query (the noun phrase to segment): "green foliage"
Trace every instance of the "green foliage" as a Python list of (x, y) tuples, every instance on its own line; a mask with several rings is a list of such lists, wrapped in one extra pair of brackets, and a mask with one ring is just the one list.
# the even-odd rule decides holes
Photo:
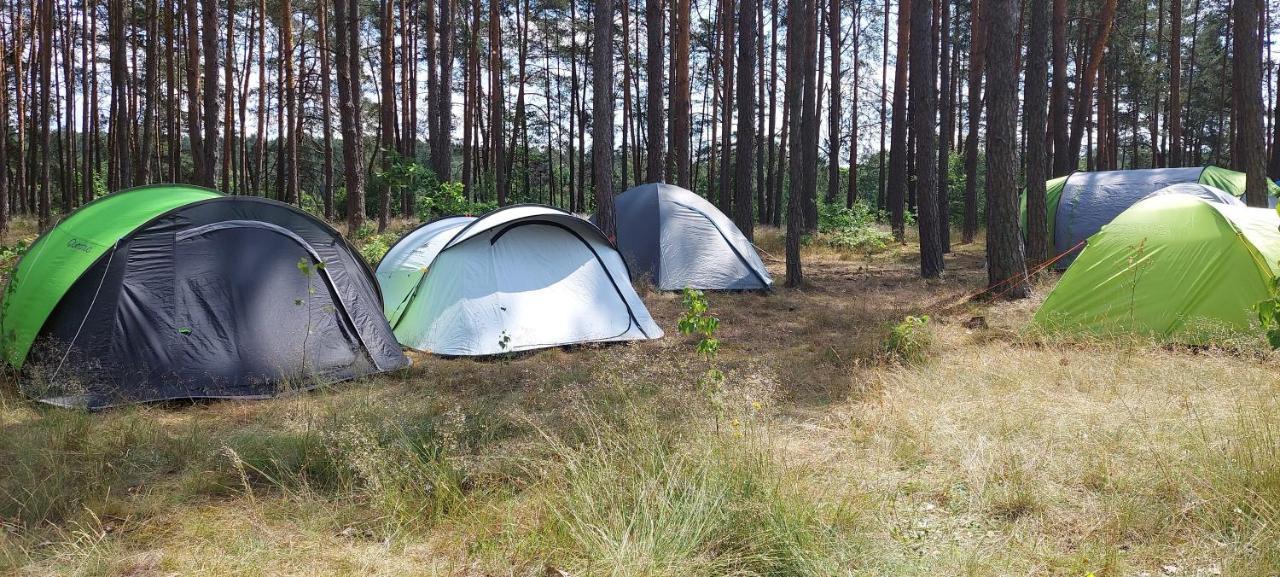
[(487, 202), (474, 202), (468, 201), (464, 194), (464, 185), (457, 181), (440, 182), (434, 191), (417, 197), (416, 212), (421, 220), (426, 221), (443, 216), (482, 214), (496, 208), (496, 204)]
[(688, 335), (692, 334), (700, 337), (695, 350), (709, 362), (714, 361), (719, 349), (720, 342), (714, 335), (719, 325), (719, 319), (709, 313), (709, 306), (704, 292), (686, 287), (683, 292), (682, 302), (686, 309), (686, 313), (678, 320), (678, 330), (683, 334)]
[(865, 202), (857, 201), (851, 209), (839, 204), (820, 204), (819, 209), (819, 231), (816, 241), (837, 250), (869, 254), (884, 250), (892, 240), (892, 234), (880, 226), (877, 221), (886, 220), (883, 211), (877, 211)]
[(700, 337), (694, 349), (707, 362), (707, 369), (698, 381), (699, 386), (716, 411), (717, 430), (725, 409), (722, 395), (725, 375), (718, 367), (716, 360), (720, 347), (720, 340), (714, 336), (719, 324), (719, 319), (709, 313), (709, 304), (703, 291), (685, 287), (681, 301), (687, 310), (678, 321), (678, 329), (682, 334)]
[(1276, 279), (1273, 284), (1270, 298), (1264, 300), (1254, 305), (1262, 328), (1269, 344), (1274, 349), (1280, 349), (1280, 279)]
[(389, 250), (390, 246), (394, 244), (398, 238), (397, 233), (377, 233), (371, 224), (365, 223), (357, 232), (353, 240), (359, 251), (362, 258), (373, 267), (377, 264)]
[(908, 315), (891, 329), (889, 337), (885, 341), (884, 347), (887, 354), (896, 361), (912, 364), (923, 362), (932, 343), (932, 335), (928, 324), (930, 319), (928, 315), (912, 316)]

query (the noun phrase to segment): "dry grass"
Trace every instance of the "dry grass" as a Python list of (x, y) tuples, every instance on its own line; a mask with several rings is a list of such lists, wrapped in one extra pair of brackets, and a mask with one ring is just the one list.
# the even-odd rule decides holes
[[(813, 248), (806, 255), (807, 288), (769, 294), (712, 294), (711, 308), (720, 317), (726, 389), (713, 403), (695, 384), (705, 365), (674, 325), (681, 311), (678, 295), (648, 292), (644, 297), (669, 338), (644, 344), (549, 350), (505, 360), (421, 359), (408, 371), (276, 400), (141, 407), (88, 415), (32, 405), (5, 387), (0, 397), (0, 571), (24, 575), (823, 575), (838, 574), (1271, 575), (1280, 571), (1280, 403), (1273, 355), (1260, 349), (1194, 350), (1141, 342), (1064, 342), (1030, 334), (1024, 328), (1036, 302), (976, 304), (965, 299), (985, 281), (980, 246), (958, 246), (943, 281), (920, 281), (911, 246), (866, 257)], [(930, 315), (924, 361), (903, 365), (883, 348), (889, 329), (907, 315)], [(758, 240), (768, 254), (782, 256), (778, 232), (765, 229)], [(986, 328), (965, 328), (975, 315), (985, 318)]]

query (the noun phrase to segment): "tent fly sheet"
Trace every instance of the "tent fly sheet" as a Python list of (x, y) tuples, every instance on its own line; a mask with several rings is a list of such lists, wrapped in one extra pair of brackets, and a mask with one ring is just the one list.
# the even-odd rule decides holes
[(646, 278), (661, 290), (680, 290), (686, 288), (709, 290), (758, 290), (771, 288), (773, 281), (753, 245), (729, 218), (707, 200), (684, 188), (664, 183), (648, 183), (632, 188), (615, 198), (615, 207), (618, 249), (626, 260), (637, 281)]
[(500, 209), (478, 218), (456, 217), (428, 223), (401, 238), (380, 263), (376, 272), (384, 290), (385, 312), (400, 343), (410, 348), (448, 356), (488, 355), (581, 343), (654, 339), (663, 335), (630, 283), (625, 262), (605, 236), (592, 223), (560, 210), (540, 205), (519, 205)]
[[(1207, 199), (1244, 196), (1244, 174), (1212, 166), (1201, 167), (1148, 169), (1093, 172), (1078, 172), (1046, 182), (1046, 217), (1054, 254), (1069, 253), (1056, 263), (1057, 269), (1066, 268), (1078, 255), (1083, 241), (1128, 208), (1152, 193), (1173, 185), (1186, 184), (1202, 184), (1222, 192), (1226, 195), (1209, 195), (1192, 192)], [(1280, 188), (1270, 182), (1268, 196), (1273, 207)], [(1025, 194), (1022, 201), (1022, 224), (1025, 231), (1026, 219)]]
[(1269, 295), (1280, 268), (1280, 218), (1274, 210), (1209, 202), (1193, 195), (1155, 195), (1130, 207), (1091, 238), (1075, 263), (1064, 274), (1035, 315), (1035, 324), (1050, 330), (1102, 335), (1134, 333), (1197, 343), (1225, 331), (1247, 329), (1255, 317), (1254, 306)]
[(189, 186), (165, 185), (125, 190), (95, 201), (72, 214), (35, 242), (16, 268), (0, 313), (5, 359), (14, 367), (31, 368), (26, 391), (50, 403), (95, 408), (131, 402), (192, 398), (258, 398), (272, 395), (284, 388), (304, 388), (400, 367), (408, 364), (383, 318), (375, 278), (356, 252), (330, 226), (290, 206), (261, 198), (228, 196)]

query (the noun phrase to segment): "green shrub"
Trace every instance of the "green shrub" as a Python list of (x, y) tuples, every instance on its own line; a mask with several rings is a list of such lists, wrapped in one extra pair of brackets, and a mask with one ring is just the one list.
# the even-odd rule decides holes
[(893, 239), (892, 234), (880, 226), (877, 221), (884, 219), (884, 215), (864, 202), (857, 202), (851, 209), (839, 204), (824, 204), (819, 206), (819, 223), (816, 241), (835, 250), (868, 254), (884, 250)]
[(932, 345), (932, 334), (928, 325), (929, 321), (928, 314), (919, 316), (907, 316), (892, 328), (889, 336), (885, 342), (886, 353), (894, 360), (911, 364), (922, 362), (926, 359), (928, 350)]

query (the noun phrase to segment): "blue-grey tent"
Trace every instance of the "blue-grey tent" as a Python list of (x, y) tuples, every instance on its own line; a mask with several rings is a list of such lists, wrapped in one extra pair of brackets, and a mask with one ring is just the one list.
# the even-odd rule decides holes
[[(1077, 172), (1063, 179), (1056, 205), (1052, 200), (1054, 190), (1049, 193), (1050, 228), (1055, 253), (1062, 253), (1078, 246), (1129, 207), (1153, 193), (1174, 185), (1204, 185), (1200, 187), (1176, 189), (1168, 192), (1184, 194), (1189, 193), (1213, 203), (1244, 195), (1244, 174), (1212, 166), (1201, 167), (1170, 168), (1089, 172)], [(1056, 263), (1057, 268), (1066, 268), (1080, 251), (1076, 250)], [(1275, 188), (1269, 194), (1273, 207), (1275, 200)]]
[(659, 290), (679, 290), (686, 288), (709, 290), (757, 290), (770, 288), (773, 281), (753, 245), (730, 219), (708, 201), (687, 189), (664, 183), (646, 183), (632, 188), (615, 198), (616, 244), (635, 279), (648, 278)]

